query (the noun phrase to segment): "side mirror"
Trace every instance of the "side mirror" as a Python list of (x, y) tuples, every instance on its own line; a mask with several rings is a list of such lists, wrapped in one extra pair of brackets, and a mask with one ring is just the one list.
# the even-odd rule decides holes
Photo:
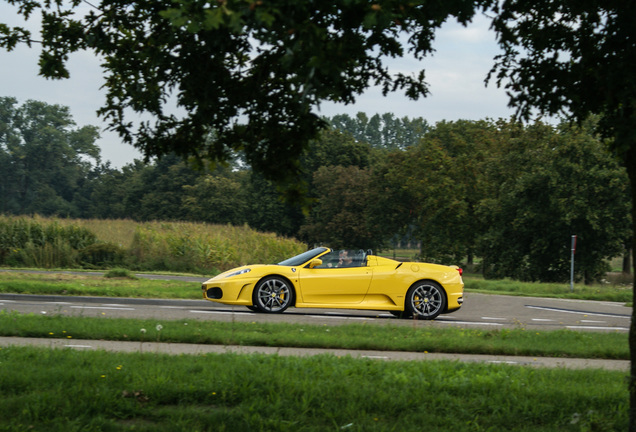
[(309, 268), (312, 269), (315, 267), (322, 265), (323, 261), (319, 259), (315, 259), (309, 262)]

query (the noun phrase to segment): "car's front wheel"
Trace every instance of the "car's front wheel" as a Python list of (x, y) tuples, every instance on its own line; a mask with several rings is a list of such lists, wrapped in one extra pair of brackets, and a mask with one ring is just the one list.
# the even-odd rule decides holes
[(254, 306), (263, 312), (272, 313), (281, 313), (293, 304), (294, 296), (294, 291), (289, 282), (281, 277), (275, 276), (271, 276), (260, 281), (256, 286), (253, 292), (252, 300)]
[(413, 285), (409, 290), (406, 297), (405, 309), (411, 312), (414, 318), (430, 320), (435, 318), (445, 310), (447, 301), (445, 292), (439, 284), (431, 281), (422, 281)]

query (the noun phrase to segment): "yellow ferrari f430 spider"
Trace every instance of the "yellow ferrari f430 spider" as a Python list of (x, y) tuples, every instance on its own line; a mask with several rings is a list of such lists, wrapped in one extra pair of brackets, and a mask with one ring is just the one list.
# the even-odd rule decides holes
[(415, 262), (399, 262), (363, 251), (335, 250), (324, 247), (318, 247), (273, 265), (248, 265), (224, 272), (204, 282), (202, 286), (204, 299), (228, 305), (243, 305), (254, 311), (270, 313), (281, 313), (291, 306), (298, 308), (329, 308), (375, 310), (389, 311), (397, 316), (410, 317), (421, 319), (434, 319), (440, 314), (454, 311), (460, 308), (463, 302), (463, 288), (462, 271), (459, 267)]

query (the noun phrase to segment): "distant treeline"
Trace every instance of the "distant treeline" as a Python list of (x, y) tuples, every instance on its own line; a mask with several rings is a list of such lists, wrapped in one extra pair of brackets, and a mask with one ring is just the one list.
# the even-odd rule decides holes
[(309, 245), (321, 243), (334, 247), (389, 248), (402, 238), (419, 242), (422, 260), (472, 265), (476, 261), (486, 277), (509, 277), (522, 280), (567, 281), (570, 273), (570, 236), (578, 235), (576, 278), (593, 281), (607, 271), (607, 260), (626, 253), (624, 245), (631, 234), (627, 175), (594, 132), (595, 118), (583, 125), (534, 123), (526, 125), (506, 120), (457, 121), (429, 124), (423, 119), (397, 118), (391, 114), (352, 117), (343, 115), (325, 119), (331, 124), (300, 159), (307, 199), (301, 202), (283, 201), (275, 185), (251, 171), (239, 154), (232, 163), (199, 169), (173, 155), (146, 164), (136, 160), (120, 169), (101, 163), (95, 127), (75, 127), (67, 108), (31, 101), (20, 105), (12, 98), (0, 98), (0, 212), (10, 215), (39, 215), (91, 219), (128, 219), (136, 221), (189, 221), (242, 226), (299, 239)]

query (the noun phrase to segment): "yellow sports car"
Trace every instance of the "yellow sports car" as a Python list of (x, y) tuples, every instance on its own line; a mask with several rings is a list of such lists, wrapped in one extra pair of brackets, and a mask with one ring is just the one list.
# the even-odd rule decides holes
[(454, 311), (460, 308), (463, 302), (463, 289), (462, 272), (460, 268), (433, 264), (409, 262), (405, 263), (373, 255), (363, 251), (335, 250), (324, 247), (318, 247), (274, 265), (249, 265), (230, 270), (206, 281), (202, 286), (204, 299), (228, 305), (243, 305), (255, 311), (279, 314), (291, 306), (299, 308), (329, 308), (379, 310), (389, 311), (395, 315), (423, 319), (433, 319), (440, 314)]

